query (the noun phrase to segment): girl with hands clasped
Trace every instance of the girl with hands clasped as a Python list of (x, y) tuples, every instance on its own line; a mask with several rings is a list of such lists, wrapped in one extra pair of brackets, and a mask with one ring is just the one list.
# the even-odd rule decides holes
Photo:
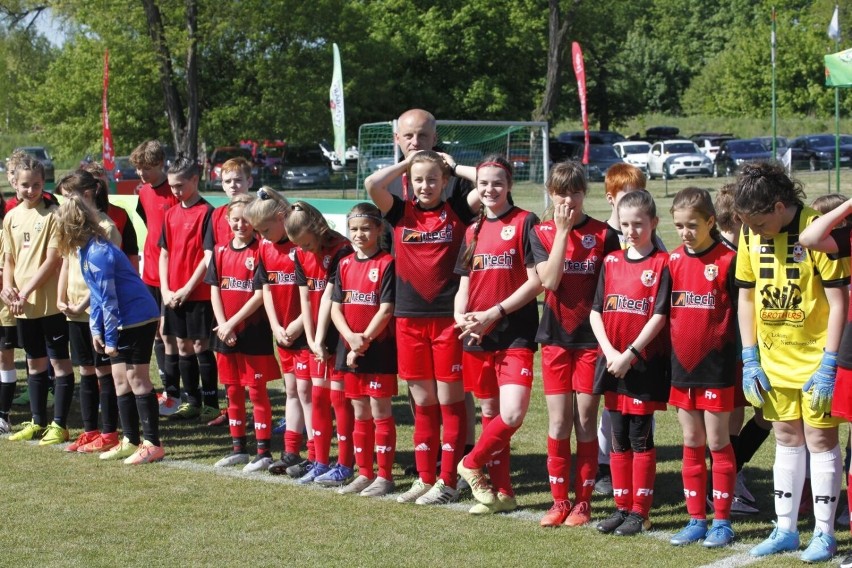
[[(510, 439), (522, 424), (528, 407), (533, 379), (533, 358), (538, 317), (536, 298), (543, 288), (534, 267), (530, 235), (538, 220), (534, 214), (511, 205), (508, 199), (512, 184), (512, 167), (502, 156), (490, 156), (477, 166), (476, 188), (482, 204), (477, 222), (465, 233), (466, 246), (456, 269), (461, 278), (455, 301), (455, 318), (463, 344), (463, 370), (464, 388), (480, 399), (482, 414), (482, 432), (474, 448), (458, 463), (458, 472), (470, 485), (474, 498), (480, 502), (469, 511), (473, 514), (487, 514), (515, 510), (517, 506), (510, 478)], [(486, 479), (482, 469), (487, 464), (490, 480)]]

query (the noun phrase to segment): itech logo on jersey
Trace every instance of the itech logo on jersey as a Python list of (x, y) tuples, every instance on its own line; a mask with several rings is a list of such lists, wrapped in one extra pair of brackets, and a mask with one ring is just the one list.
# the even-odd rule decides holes
[(220, 279), (220, 290), (241, 290), (252, 291), (252, 279), (241, 280), (237, 278), (225, 276)]
[(343, 296), (342, 303), (345, 304), (368, 305), (372, 306), (377, 304), (378, 296), (375, 291), (366, 293), (356, 290), (343, 290)]
[(649, 313), (652, 301), (648, 298), (635, 299), (619, 294), (611, 294), (606, 297), (604, 304), (604, 312), (618, 312), (645, 315)]
[(403, 228), (402, 235), (402, 243), (409, 244), (451, 243), (453, 240), (453, 225), (449, 225), (437, 231), (421, 231), (409, 228)]
[(485, 253), (474, 255), (471, 266), (471, 271), (478, 271), (492, 269), (511, 269), (513, 266), (513, 256), (516, 252), (514, 248), (509, 251), (498, 255)]
[(308, 290), (314, 292), (319, 291), (323, 291), (327, 284), (327, 279), (323, 278), (307, 278), (307, 286)]
[(583, 261), (577, 261), (569, 259), (564, 259), (563, 270), (563, 274), (594, 274), (597, 266), (598, 258), (597, 256), (593, 256)]
[(691, 291), (672, 291), (671, 296), (671, 304), (672, 308), (692, 308), (711, 309), (715, 308), (715, 294), (711, 293), (705, 294), (697, 294)]
[(805, 317), (804, 311), (800, 308), (802, 301), (802, 292), (800, 287), (789, 280), (788, 283), (780, 288), (772, 284), (767, 284), (760, 290), (760, 294), (762, 306), (760, 312), (761, 320), (767, 322), (787, 322), (801, 325)]
[(271, 285), (295, 285), (295, 272), (273, 271), (267, 273), (268, 283)]

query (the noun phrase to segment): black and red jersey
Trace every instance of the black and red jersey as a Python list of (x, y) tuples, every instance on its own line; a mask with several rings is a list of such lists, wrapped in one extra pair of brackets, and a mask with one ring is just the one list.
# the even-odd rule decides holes
[[(255, 276), (259, 261), (259, 243), (254, 239), (243, 248), (235, 248), (232, 241), (215, 247), (204, 281), (207, 285), (219, 287), (225, 317), (229, 318), (236, 314), (252, 297), (259, 288)], [(240, 353), (250, 355), (270, 355), (274, 354), (271, 328), (262, 305), (233, 329), (238, 341), (232, 346), (225, 345), (213, 332), (211, 345), (214, 350), (221, 353)]]
[[(561, 281), (556, 291), (546, 290), (542, 315), (536, 339), (539, 343), (570, 348), (592, 348), (598, 345), (589, 323), (589, 317), (604, 257), (609, 253), (621, 249), (618, 234), (606, 223), (587, 216), (583, 222), (574, 226), (568, 235)], [(536, 265), (547, 261), (553, 248), (557, 229), (553, 220), (536, 226), (531, 236), (533, 257)]]
[(466, 201), (443, 202), (434, 209), (424, 210), (416, 200), (403, 201), (394, 195), (392, 208), (385, 214), (385, 219), (393, 228), (396, 271), (396, 294), (395, 315), (399, 317), (451, 317), (453, 313), (453, 300), (458, 289), (459, 277), (453, 270), (464, 239), (465, 228), (472, 215)]
[[(159, 246), (169, 252), (168, 269), (168, 288), (175, 292), (187, 283), (204, 257), (204, 250), (213, 250), (212, 221), (213, 207), (202, 198), (188, 208), (181, 205), (168, 209), (164, 217)], [(186, 301), (210, 301), (210, 288), (202, 283), (195, 287)]]
[(736, 254), (721, 242), (716, 242), (709, 249), (698, 254), (688, 252), (683, 246), (679, 247), (670, 255), (668, 267), (671, 279), (670, 328), (672, 350), (671, 359), (672, 385), (682, 388), (716, 388), (733, 386), (737, 356), (736, 331), (736, 298), (738, 293), (734, 280)]
[[(639, 335), (653, 315), (669, 313), (669, 298), (671, 290), (671, 281), (668, 269), (668, 254), (655, 248), (650, 254), (639, 259), (630, 259), (624, 249), (605, 256), (592, 309), (601, 314), (607, 337), (617, 351), (624, 352)], [(640, 353), (641, 359), (628, 373), (624, 379), (618, 379), (606, 371), (606, 359), (600, 351), (595, 375), (594, 393), (615, 392), (644, 401), (668, 402), (670, 383), (668, 370), (670, 354), (668, 330), (662, 329)]]
[(139, 254), (139, 250), (136, 231), (127, 211), (122, 207), (109, 203), (106, 213), (108, 217), (112, 220), (121, 236), (121, 250), (128, 256), (134, 256)]
[(215, 244), (218, 245), (228, 243), (233, 237), (233, 232), (229, 224), (228, 217), (228, 204), (226, 204), (214, 209), (212, 217), (213, 239)]
[(145, 184), (139, 189), (137, 211), (145, 223), (148, 231), (143, 248), (143, 268), (142, 279), (147, 284), (156, 287), (160, 287), (159, 272), (160, 242), (165, 213), (172, 207), (178, 204), (178, 200), (172, 193), (167, 178), (159, 185), (154, 187), (150, 184)]
[[(280, 324), (285, 327), (290, 323), (301, 316), (300, 296), (296, 280), (295, 258), (297, 247), (285, 237), (282, 241), (275, 243), (265, 239), (260, 242), (259, 256), (260, 260), (256, 274), (256, 279), (260, 286), (268, 285), (277, 317)], [(307, 348), (307, 338), (302, 334), (294, 339), (292, 345), (286, 349), (298, 350)]]
[[(310, 316), (315, 325), (318, 321), (320, 303), (327, 284), (334, 281), (339, 262), (342, 258), (353, 252), (352, 248), (347, 239), (338, 233), (333, 233), (334, 237), (331, 245), (323, 248), (319, 253), (308, 253), (297, 247), (295, 258), (295, 270), (297, 286), (307, 288), (311, 312)], [(336, 345), (338, 335), (335, 327), (330, 324), (326, 338), (326, 345), (332, 350)]]
[[(532, 268), (534, 264), (530, 234), (539, 220), (534, 214), (516, 207), (512, 208), (498, 218), (485, 218), (479, 232), (470, 269), (465, 269), (460, 262), (468, 243), (474, 238), (475, 226), (468, 227), (455, 273), (469, 277), (468, 299), (466, 308), (467, 312), (484, 311), (505, 300), (528, 280), (527, 268)], [(538, 326), (538, 312), (536, 300), (532, 299), (529, 303), (501, 319), (479, 345), (464, 344), (464, 349), (470, 351), (494, 351), (512, 348), (536, 348), (535, 336)]]
[[(394, 260), (387, 252), (381, 251), (367, 259), (358, 258), (355, 252), (342, 259), (338, 266), (332, 293), (332, 301), (341, 305), (342, 312), (349, 328), (356, 333), (364, 332), (378, 311), (381, 304), (393, 303), (395, 296), (395, 279)], [(397, 357), (393, 320), (373, 339), (368, 349), (357, 361), (357, 367), (351, 370), (357, 373), (371, 373), (392, 374), (397, 372)], [(349, 370), (346, 364), (346, 355), (350, 349), (342, 335), (337, 346), (336, 366), (338, 370)]]

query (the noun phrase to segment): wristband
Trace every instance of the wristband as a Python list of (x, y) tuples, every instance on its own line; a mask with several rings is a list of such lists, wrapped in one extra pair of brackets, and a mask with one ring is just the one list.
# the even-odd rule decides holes
[(641, 353), (631, 344), (627, 346), (627, 349), (633, 353), (637, 358), (641, 359)]
[(501, 304), (502, 303), (497, 303), (495, 307), (497, 308), (501, 316), (501, 317), (505, 317), (508, 315), (506, 310), (505, 309)]
[(455, 163), (450, 167), (451, 172), (453, 176), (457, 176), (456, 171), (457, 165), (459, 164)]

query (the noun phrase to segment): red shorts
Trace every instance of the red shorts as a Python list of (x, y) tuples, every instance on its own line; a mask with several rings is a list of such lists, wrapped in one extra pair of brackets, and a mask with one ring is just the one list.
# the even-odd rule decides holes
[(297, 379), (310, 380), (310, 360), (312, 356), (311, 351), (307, 349), (295, 350), (285, 349), (278, 347), (279, 362), (283, 373), (295, 374)]
[(263, 381), (263, 383), (281, 378), (281, 371), (273, 355), (248, 355), (240, 353), (232, 353), (226, 354), (216, 353), (219, 381), (222, 385), (240, 385), (249, 387)]
[(409, 380), (427, 380), (434, 379), (444, 382), (457, 382), (462, 380), (462, 344), (458, 337), (458, 331), (454, 327), (455, 320), (451, 317), (421, 318), (401, 318), (396, 318), (396, 337), (398, 348), (398, 367), (400, 379)]
[(542, 349), (542, 375), (545, 395), (564, 394), (570, 394), (574, 391), (592, 395), (597, 353), (597, 348), (576, 349), (550, 345), (544, 345)]
[(734, 409), (735, 387), (709, 388), (683, 388), (672, 386), (670, 390), (669, 404), (685, 410), (701, 410), (713, 412), (729, 412)]
[(613, 411), (618, 411), (624, 415), (648, 415), (652, 414), (656, 411), (665, 411), (667, 408), (666, 403), (650, 401), (645, 402), (622, 394), (609, 391), (604, 394), (605, 406), (606, 410)]
[(310, 378), (326, 379), (336, 381), (344, 381), (343, 372), (335, 370), (336, 355), (331, 355), (326, 361), (317, 361), (311, 352), (309, 356), (309, 372)]
[(389, 398), (398, 395), (397, 376), (393, 374), (376, 374), (356, 373), (344, 372), (344, 384), (345, 394), (347, 398), (354, 399), (366, 397), (377, 398)]
[(847, 369), (842, 367), (838, 367), (836, 375), (835, 385), (831, 413), (832, 417), (837, 417), (852, 421), (852, 369)]
[(463, 363), (464, 391), (473, 393), (476, 398), (483, 399), (496, 398), (499, 394), (499, 387), (508, 384), (522, 385), (531, 388), (533, 381), (533, 362), (534, 354), (531, 349), (521, 348), (512, 348), (494, 352), (463, 352)]
[(743, 376), (742, 372), (743, 368), (743, 364), (741, 360), (736, 362), (734, 389), (734, 408), (742, 408), (751, 406), (749, 402), (746, 399), (742, 387), (742, 380)]

